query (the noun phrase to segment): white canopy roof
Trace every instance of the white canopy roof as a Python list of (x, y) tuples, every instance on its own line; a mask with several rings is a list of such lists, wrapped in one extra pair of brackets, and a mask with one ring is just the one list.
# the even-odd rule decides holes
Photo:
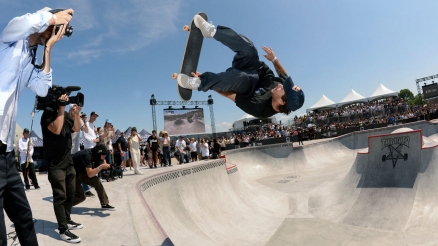
[(324, 95), (322, 95), (318, 102), (317, 102), (312, 106), (310, 108), (306, 109), (306, 112), (308, 112), (319, 109), (322, 110), (330, 108), (336, 108), (336, 103), (331, 100)]
[(366, 98), (358, 93), (352, 89), (350, 91), (344, 99), (338, 103), (338, 106), (342, 105), (351, 104), (358, 102), (368, 102), (368, 98)]
[(379, 84), (379, 85), (373, 94), (369, 97), (370, 101), (378, 99), (385, 98), (389, 97), (398, 96), (398, 92), (395, 92), (389, 89), (382, 84)]

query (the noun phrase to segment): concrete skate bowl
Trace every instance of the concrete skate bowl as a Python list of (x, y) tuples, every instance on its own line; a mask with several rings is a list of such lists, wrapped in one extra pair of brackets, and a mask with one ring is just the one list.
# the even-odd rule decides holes
[(143, 245), (167, 244), (172, 245), (432, 245), (438, 243), (438, 198), (435, 194), (438, 187), (437, 142), (427, 137), (436, 134), (436, 125), (422, 122), (406, 125), (401, 129), (397, 126), (358, 132), (326, 141), (298, 146), (287, 143), (226, 151), (226, 160), (215, 160), (183, 165), (141, 180), (137, 185), (139, 193), (143, 198), (147, 213), (144, 217), (157, 228), (155, 233), (149, 232), (153, 240)]

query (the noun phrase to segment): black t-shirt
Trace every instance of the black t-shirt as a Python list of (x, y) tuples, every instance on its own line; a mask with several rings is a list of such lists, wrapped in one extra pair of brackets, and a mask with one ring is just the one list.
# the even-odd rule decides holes
[(128, 148), (128, 144), (126, 139), (122, 137), (119, 137), (116, 142), (117, 145), (117, 147), (120, 142), (120, 146), (123, 152), (124, 151), (126, 152)]
[(149, 144), (150, 149), (154, 151), (156, 151), (158, 148), (158, 138), (155, 136), (150, 136), (147, 141)]
[(72, 140), (71, 136), (74, 119), (66, 112), (64, 112), (64, 122), (63, 126), (59, 135), (54, 134), (48, 129), (48, 125), (56, 119), (57, 115), (57, 111), (51, 111), (45, 110), (42, 115), (40, 124), (42, 128), (43, 144), (44, 158), (51, 163), (47, 163), (56, 166), (60, 164), (65, 164), (71, 162), (71, 156)]
[(220, 154), (221, 145), (219, 143), (215, 143), (214, 142), (213, 147), (212, 153), (215, 154)]
[(278, 113), (278, 112), (273, 109), (272, 105), (272, 101), (271, 90), (284, 81), (283, 78), (275, 77), (273, 72), (266, 64), (262, 62), (262, 65), (258, 73), (259, 77), (258, 83), (255, 87), (254, 92), (248, 96), (236, 94), (235, 102), (237, 106), (245, 112), (255, 117), (264, 118), (270, 117)]
[(92, 149), (87, 149), (79, 151), (72, 155), (72, 159), (74, 164), (74, 167), (77, 173), (81, 173), (86, 172), (86, 168), (94, 168), (98, 167), (101, 163), (95, 163), (92, 159)]

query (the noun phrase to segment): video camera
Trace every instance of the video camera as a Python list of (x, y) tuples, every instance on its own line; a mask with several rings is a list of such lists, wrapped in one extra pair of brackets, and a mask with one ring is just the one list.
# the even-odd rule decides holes
[(84, 102), (84, 96), (82, 93), (78, 92), (76, 96), (69, 96), (69, 101), (59, 100), (59, 97), (64, 94), (70, 95), (71, 91), (77, 91), (82, 88), (78, 86), (70, 86), (64, 87), (57, 85), (53, 85), (48, 91), (47, 97), (41, 97), (37, 96), (36, 99), (37, 100), (36, 105), (36, 109), (40, 110), (44, 110), (48, 108), (55, 110), (57, 110), (59, 106), (65, 106), (69, 104), (75, 104), (83, 108)]

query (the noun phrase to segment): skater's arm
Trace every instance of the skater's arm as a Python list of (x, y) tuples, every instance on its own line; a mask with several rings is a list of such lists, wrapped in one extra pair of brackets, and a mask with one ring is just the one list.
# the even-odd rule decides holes
[(287, 73), (286, 71), (277, 58), (272, 48), (270, 47), (262, 46), (262, 49), (267, 53), (263, 55), (265, 56), (264, 57), (273, 63), (275, 69), (278, 75), (278, 76), (285, 75), (287, 78)]
[(234, 102), (235, 102), (236, 94), (236, 93), (231, 91), (227, 92), (215, 91), (221, 95), (226, 97), (230, 99)]

